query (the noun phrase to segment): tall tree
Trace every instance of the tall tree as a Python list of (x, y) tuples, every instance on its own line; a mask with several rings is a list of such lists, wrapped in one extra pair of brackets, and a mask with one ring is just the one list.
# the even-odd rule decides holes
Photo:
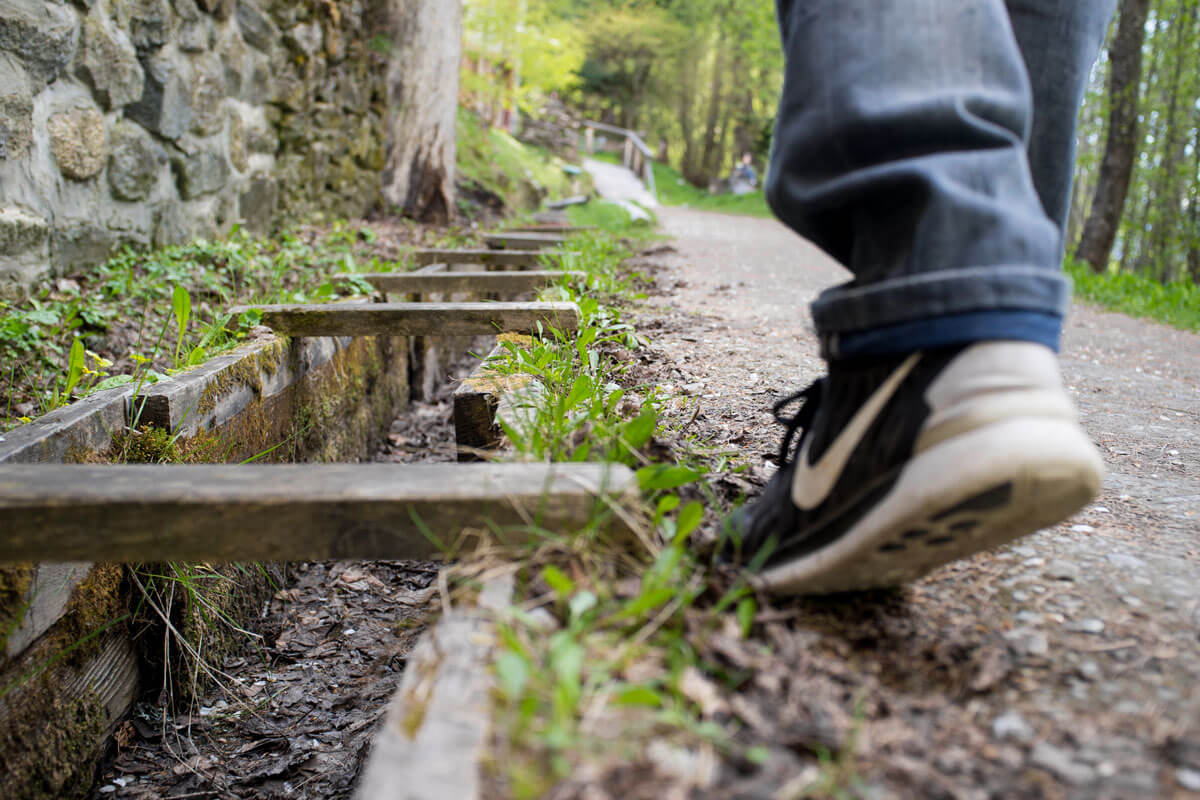
[(446, 222), (455, 215), (456, 128), (459, 70), (462, 41), (462, 12), (460, 0), (385, 0), (387, 25), (391, 46), (388, 74), (389, 99), (388, 156), (382, 179), (384, 200), (405, 215), (422, 221)]
[(1110, 70), (1110, 106), (1107, 138), (1096, 189), (1091, 208), (1076, 254), (1077, 258), (1087, 262), (1098, 272), (1106, 270), (1122, 215), (1138, 147), (1138, 102), (1142, 65), (1142, 46), (1145, 39), (1150, 0), (1121, 0), (1117, 33), (1109, 50)]

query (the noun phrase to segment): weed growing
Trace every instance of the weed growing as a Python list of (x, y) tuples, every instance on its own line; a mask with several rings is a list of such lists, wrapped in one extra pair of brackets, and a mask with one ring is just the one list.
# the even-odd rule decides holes
[(340, 295), (369, 293), (371, 288), (362, 279), (332, 280), (331, 275), (404, 268), (370, 255), (374, 233), (336, 222), (328, 232), (285, 233), (274, 239), (257, 239), (235, 229), (227, 239), (197, 241), (150, 252), (126, 249), (93, 272), (57, 279), (43, 286), (35, 295), (19, 303), (0, 301), (0, 362), (5, 365), (3, 401), (0, 405), (0, 431), (93, 392), (132, 382), (155, 382), (237, 345), (259, 320), (253, 311), (235, 320), (224, 310), (235, 303), (320, 302)]
[(676, 463), (656, 438), (664, 434), (663, 404), (672, 400), (653, 387), (629, 387), (624, 357), (647, 344), (622, 317), (619, 301), (634, 294), (641, 277), (618, 268), (631, 253), (628, 243), (603, 230), (574, 237), (566, 248), (577, 256), (547, 255), (587, 274), (585, 282), (550, 287), (543, 297), (578, 303), (582, 313), (578, 332), (543, 330), (540, 337), (505, 339), (489, 367), (500, 375), (528, 375), (541, 389), (523, 393), (522, 412), (501, 421), (516, 459), (539, 461), (607, 461), (635, 468), (644, 506), (623, 516), (631, 532), (616, 533), (608, 523), (615, 511), (600, 505), (591, 524), (570, 533), (532, 528), (521, 547), (493, 549), (485, 562), (469, 561), (459, 567), (458, 577), (468, 583), (498, 559), (517, 564), (518, 602), (499, 620), (500, 645), (495, 660), (497, 729), (492, 775), (513, 798), (540, 798), (565, 781), (644, 760), (646, 744), (652, 740), (671, 751), (753, 758), (726, 728), (712, 720), (708, 701), (721, 693), (699, 645), (714, 635), (748, 636), (758, 607), (749, 586), (708, 563), (693, 542), (713, 501), (703, 483), (704, 467), (698, 462)]

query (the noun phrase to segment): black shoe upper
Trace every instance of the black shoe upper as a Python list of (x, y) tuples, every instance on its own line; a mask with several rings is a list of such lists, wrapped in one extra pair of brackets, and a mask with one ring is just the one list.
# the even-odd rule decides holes
[[(764, 565), (787, 561), (811, 553), (837, 539), (885, 496), (912, 455), (914, 444), (931, 411), (924, 398), (929, 385), (962, 348), (924, 353), (862, 436), (826, 497), (813, 509), (801, 509), (793, 502), (792, 483), (807, 441), (809, 466), (816, 466), (855, 415), (909, 356), (832, 362), (829, 376), (776, 405), (776, 417), (787, 429), (779, 458), (780, 467), (757, 500), (740, 510), (732, 520), (733, 531), (727, 553), (743, 563), (764, 558), (763, 548), (770, 549)], [(804, 404), (793, 418), (782, 416), (784, 408), (800, 399)]]

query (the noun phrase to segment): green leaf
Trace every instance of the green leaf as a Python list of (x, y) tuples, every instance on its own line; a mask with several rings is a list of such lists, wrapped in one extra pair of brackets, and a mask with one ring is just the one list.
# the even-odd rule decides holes
[(590, 395), (594, 392), (594, 385), (590, 377), (586, 375), (580, 375), (575, 381), (570, 392), (567, 397), (564, 408), (565, 411), (571, 411)]
[(698, 480), (703, 477), (703, 473), (693, 469), (679, 465), (660, 465), (647, 466), (637, 471), (639, 486), (643, 491), (668, 490), (676, 488)]
[(646, 445), (652, 437), (657, 424), (657, 416), (653, 409), (645, 408), (638, 416), (623, 425), (622, 437), (629, 447), (636, 450)]
[(756, 601), (751, 597), (745, 597), (737, 604), (736, 614), (741, 632), (743, 638), (749, 638), (757, 610)]
[(185, 330), (190, 319), (191, 309), (191, 303), (190, 296), (183, 286), (177, 284), (174, 289), (172, 299), (172, 309), (177, 323), (177, 327), (181, 333)]
[(614, 704), (622, 706), (636, 706), (656, 708), (664, 705), (661, 694), (644, 685), (630, 685), (619, 690), (614, 699)]
[(560, 598), (564, 598), (572, 594), (575, 589), (575, 584), (567, 575), (557, 568), (552, 565), (547, 565), (542, 571), (542, 577), (545, 581), (556, 593)]
[(676, 522), (675, 542), (681, 542), (698, 527), (704, 516), (704, 505), (699, 502), (691, 502), (679, 512)]
[(510, 651), (506, 651), (497, 658), (495, 665), (496, 672), (500, 688), (509, 699), (515, 701), (522, 695), (530, 677), (529, 665), (523, 657), (517, 653)]
[(82, 376), (85, 363), (85, 349), (81, 339), (74, 338), (68, 357), (66, 385), (64, 395), (68, 399)]
[(102, 391), (131, 383), (135, 378), (131, 375), (126, 374), (124, 375), (118, 375), (110, 377), (96, 384), (93, 391)]
[(662, 587), (642, 594), (628, 603), (619, 614), (623, 617), (635, 617), (660, 606), (672, 599), (675, 594), (675, 589), (671, 587)]
[(563, 633), (558, 633), (552, 639), (549, 650), (549, 665), (560, 683), (570, 687), (573, 693), (577, 693), (580, 686), (585, 658), (584, 648), (576, 641)]
[(569, 604), (570, 615), (573, 620), (578, 619), (597, 606), (598, 600), (595, 594), (589, 591), (581, 591), (572, 598)]

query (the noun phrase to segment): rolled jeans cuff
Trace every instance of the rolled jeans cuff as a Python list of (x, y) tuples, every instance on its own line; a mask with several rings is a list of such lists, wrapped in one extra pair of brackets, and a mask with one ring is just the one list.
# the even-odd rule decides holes
[(917, 320), (975, 311), (1002, 310), (1031, 311), (1064, 317), (1070, 298), (1071, 282), (1059, 272), (1042, 267), (1014, 266), (972, 267), (917, 273), (860, 286), (850, 283), (823, 292), (813, 304), (812, 311), (817, 333), (823, 338), (836, 334), (854, 333)]

